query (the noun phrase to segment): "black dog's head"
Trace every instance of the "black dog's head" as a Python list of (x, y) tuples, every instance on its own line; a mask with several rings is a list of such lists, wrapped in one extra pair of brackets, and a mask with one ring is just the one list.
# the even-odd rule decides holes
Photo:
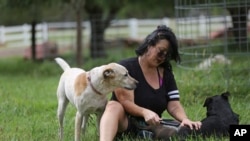
[(239, 115), (233, 112), (233, 111), (230, 105), (229, 100), (230, 93), (228, 92), (224, 92), (224, 93), (210, 97), (208, 97), (205, 101), (204, 105), (203, 106), (207, 108), (207, 117), (215, 115), (217, 116), (234, 118), (237, 123), (239, 122)]
[(231, 110), (231, 107), (229, 103), (228, 98), (230, 95), (230, 93), (229, 92), (225, 92), (225, 93), (220, 94), (222, 95), (217, 95), (210, 97), (206, 98), (205, 102), (203, 106), (207, 108), (207, 113), (208, 115), (206, 116), (216, 115), (220, 113), (221, 113), (221, 108), (230, 107)]

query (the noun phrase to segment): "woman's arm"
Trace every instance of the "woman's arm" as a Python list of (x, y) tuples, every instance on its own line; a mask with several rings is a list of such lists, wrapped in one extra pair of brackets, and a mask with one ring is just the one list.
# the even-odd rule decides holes
[(184, 109), (183, 108), (180, 102), (181, 101), (177, 101), (178, 100), (174, 101), (169, 101), (167, 106), (167, 110), (171, 116), (172, 116), (177, 120), (181, 122), (185, 119), (187, 119), (187, 116)]
[(181, 101), (169, 101), (167, 106), (167, 110), (171, 116), (173, 116), (176, 120), (180, 121), (182, 126), (187, 126), (191, 129), (193, 129), (194, 126), (197, 131), (201, 126), (201, 122), (199, 121), (194, 121), (196, 122), (189, 120), (189, 119), (186, 114), (184, 109), (180, 102)]
[(115, 91), (116, 98), (118, 99), (118, 100), (123, 106), (125, 110), (125, 111), (134, 116), (143, 117), (148, 124), (153, 124), (153, 125), (161, 123), (160, 122), (160, 117), (154, 112), (150, 110), (139, 106), (134, 103), (134, 91), (130, 90), (126, 90), (122, 88), (117, 88)]
[(142, 111), (141, 107), (137, 106), (134, 102), (134, 91), (132, 90), (127, 90), (120, 88), (118, 88), (114, 91), (117, 99), (123, 106), (126, 111), (127, 112), (135, 116), (142, 116), (141, 110)]

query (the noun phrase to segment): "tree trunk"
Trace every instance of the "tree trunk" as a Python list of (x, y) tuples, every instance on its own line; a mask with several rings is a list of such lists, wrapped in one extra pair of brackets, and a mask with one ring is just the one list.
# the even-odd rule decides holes
[(76, 58), (77, 66), (80, 67), (81, 67), (81, 66), (83, 62), (82, 59), (83, 61), (82, 52), (82, 24), (81, 11), (79, 8), (76, 12), (77, 24), (77, 33), (76, 38), (77, 36), (76, 47)]
[(94, 15), (90, 15), (91, 29), (91, 41), (90, 46), (91, 54), (91, 58), (102, 58), (107, 56), (104, 47), (104, 34), (105, 28), (104, 24), (102, 20), (102, 15), (100, 14), (92, 14)]
[(246, 47), (247, 39), (247, 21), (248, 9), (245, 7), (236, 7), (232, 8), (228, 8), (228, 10), (231, 16), (233, 27), (232, 29), (233, 33), (235, 42), (239, 45), (240, 48), (244, 48)]
[(85, 8), (86, 12), (89, 16), (89, 18), (91, 25), (91, 31), (90, 48), (90, 52), (91, 58), (102, 58), (107, 56), (107, 55), (104, 48), (104, 44), (105, 38), (104, 40), (105, 29), (109, 26), (110, 22), (114, 17), (115, 15), (119, 10), (122, 6), (122, 2), (124, 1), (110, 1), (109, 7), (108, 11), (105, 10), (105, 6), (104, 8), (100, 3), (89, 0), (87, 0), (86, 3)]
[(36, 59), (36, 24), (37, 24), (35, 20), (34, 19), (31, 23), (31, 27), (32, 25), (31, 30), (31, 50), (32, 60), (35, 61)]

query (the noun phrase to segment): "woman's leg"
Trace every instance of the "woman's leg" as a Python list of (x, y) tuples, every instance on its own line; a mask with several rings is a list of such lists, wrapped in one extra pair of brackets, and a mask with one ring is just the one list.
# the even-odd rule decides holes
[(124, 110), (122, 106), (119, 102), (115, 101), (109, 101), (103, 114), (100, 123), (100, 141), (113, 141), (118, 131), (124, 131), (127, 129), (128, 125), (128, 120)]

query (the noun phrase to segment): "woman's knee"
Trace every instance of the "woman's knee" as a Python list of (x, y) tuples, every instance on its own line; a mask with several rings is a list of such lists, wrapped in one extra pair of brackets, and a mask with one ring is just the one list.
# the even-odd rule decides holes
[(105, 113), (108, 117), (109, 115), (111, 116), (112, 114), (113, 119), (117, 119), (119, 123), (123, 123), (124, 121), (125, 119), (126, 121), (126, 115), (125, 111), (123, 107), (119, 102), (115, 101), (109, 101), (106, 106), (104, 114)]
[(114, 114), (124, 113), (124, 111), (123, 107), (119, 102), (115, 101), (109, 101), (106, 106), (105, 111), (106, 112), (112, 112)]
[(127, 116), (123, 107), (119, 102), (115, 101), (109, 101), (107, 105), (106, 106), (105, 112), (106, 116), (112, 116), (113, 120), (116, 120), (118, 123), (118, 131), (120, 132), (126, 130), (128, 126), (128, 121)]

